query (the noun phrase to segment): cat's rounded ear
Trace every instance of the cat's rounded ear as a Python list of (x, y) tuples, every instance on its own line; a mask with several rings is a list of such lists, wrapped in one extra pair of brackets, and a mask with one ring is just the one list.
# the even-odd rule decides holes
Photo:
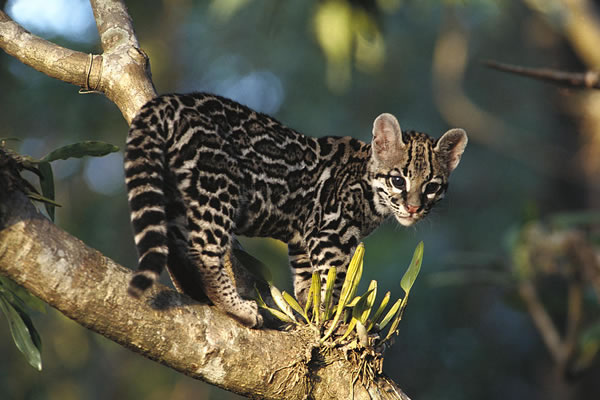
[(447, 164), (448, 172), (452, 172), (457, 167), (459, 163), (468, 141), (467, 133), (462, 129), (458, 128), (454, 128), (449, 130), (439, 138), (434, 149)]
[(402, 139), (402, 132), (399, 124), (396, 118), (391, 114), (387, 113), (383, 113), (376, 118), (373, 125), (373, 134), (372, 145), (373, 155), (377, 160), (387, 162), (391, 161), (398, 157), (398, 150), (404, 146)]

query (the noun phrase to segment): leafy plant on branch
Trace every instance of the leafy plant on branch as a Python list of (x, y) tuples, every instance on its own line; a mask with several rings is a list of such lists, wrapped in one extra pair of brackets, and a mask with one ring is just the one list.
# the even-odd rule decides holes
[[(282, 292), (270, 283), (270, 291), (277, 308), (267, 306), (257, 289), (259, 306), (267, 310), (275, 317), (285, 323), (296, 325), (306, 324), (318, 332), (320, 351), (326, 351), (334, 347), (344, 346), (346, 350), (353, 350), (357, 359), (364, 360), (361, 372), (382, 373), (382, 353), (386, 345), (389, 345), (392, 338), (398, 331), (398, 327), (406, 307), (410, 291), (419, 273), (423, 257), (423, 242), (419, 242), (415, 250), (411, 262), (400, 283), (405, 295), (397, 301), (386, 311), (391, 295), (389, 291), (385, 293), (379, 305), (375, 307), (377, 291), (377, 281), (371, 281), (366, 292), (361, 295), (356, 295), (363, 271), (364, 246), (361, 242), (355, 252), (349, 266), (337, 304), (332, 304), (333, 290), (336, 274), (336, 267), (330, 267), (325, 285), (324, 295), (322, 295), (321, 280), (317, 272), (313, 272), (312, 281), (306, 304), (303, 308), (294, 297), (285, 291)], [(364, 355), (371, 355), (370, 359)], [(389, 324), (388, 330), (384, 331)]]
[(6, 139), (0, 139), (0, 150), (2, 150), (1, 157), (10, 157), (16, 160), (20, 169), (25, 169), (30, 171), (37, 175), (39, 179), (41, 194), (30, 184), (26, 183), (27, 195), (33, 200), (43, 202), (50, 219), (54, 222), (54, 210), (56, 206), (61, 206), (55, 200), (54, 178), (52, 168), (50, 163), (57, 160), (66, 160), (70, 158), (82, 158), (86, 156), (100, 157), (119, 150), (117, 146), (107, 143), (99, 141), (85, 141), (63, 146), (52, 151), (40, 159), (35, 159), (29, 156), (20, 155), (6, 148)]

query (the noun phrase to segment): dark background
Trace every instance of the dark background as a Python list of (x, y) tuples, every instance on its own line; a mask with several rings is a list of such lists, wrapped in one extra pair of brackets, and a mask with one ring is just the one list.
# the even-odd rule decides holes
[[(485, 68), (481, 60), (491, 59), (523, 65), (581, 71), (598, 67), (594, 57), (580, 48), (577, 36), (566, 1), (500, 0), (439, 1), (429, 0), (332, 1), (220, 0), (211, 2), (184, 0), (127, 1), (141, 45), (150, 56), (154, 82), (159, 93), (204, 90), (228, 96), (271, 115), (307, 135), (349, 135), (369, 141), (373, 119), (383, 111), (395, 114), (403, 128), (424, 131), (436, 137), (453, 126), (467, 129), (470, 141), (444, 202), (424, 221), (409, 230), (389, 221), (367, 239), (363, 287), (372, 279), (379, 281), (380, 293), (390, 289), (395, 297), (401, 296), (399, 281), (419, 240), (426, 244), (423, 268), (410, 299), (395, 345), (386, 354), (384, 370), (414, 399), (600, 399), (600, 370), (594, 364), (580, 378), (568, 381), (554, 363), (516, 292), (513, 268), (515, 234), (526, 221), (547, 219), (556, 213), (599, 209), (598, 172), (600, 96), (592, 91), (567, 89)], [(34, 371), (15, 348), (5, 321), (0, 321), (0, 397), (10, 399), (232, 399), (236, 396), (179, 374), (124, 349), (51, 310), (31, 316), (43, 339), (43, 372)], [(0, 52), (0, 137), (18, 137), (9, 144), (23, 154), (40, 157), (56, 147), (83, 140), (101, 140), (123, 147), (128, 127), (115, 105), (99, 94), (77, 95), (78, 88), (49, 78)], [(53, 162), (59, 208), (55, 220), (59, 226), (121, 264), (133, 268), (136, 262), (122, 175), (122, 152), (102, 158)], [(54, 0), (58, 16), (17, 9), (28, 1), (8, 1), (3, 9), (33, 32), (62, 45), (86, 52), (101, 53), (87, 2)], [(285, 245), (274, 240), (244, 240), (248, 250), (269, 265), (280, 289), (291, 290)], [(564, 288), (559, 282), (548, 292), (558, 327), (564, 318)], [(598, 318), (597, 298), (587, 293), (590, 319)], [(57, 21), (57, 26), (41, 24), (46, 19)]]

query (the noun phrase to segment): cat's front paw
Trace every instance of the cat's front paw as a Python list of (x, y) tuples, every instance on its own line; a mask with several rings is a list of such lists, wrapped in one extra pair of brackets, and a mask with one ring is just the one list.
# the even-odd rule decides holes
[(243, 300), (238, 306), (235, 310), (229, 310), (228, 313), (235, 319), (244, 325), (253, 328), (260, 328), (263, 323), (263, 318), (260, 314), (258, 310), (258, 306), (256, 302), (251, 300)]

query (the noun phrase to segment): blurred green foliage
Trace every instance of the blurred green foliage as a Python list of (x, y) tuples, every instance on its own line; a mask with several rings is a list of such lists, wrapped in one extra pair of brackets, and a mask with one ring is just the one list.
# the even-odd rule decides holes
[(41, 350), (42, 346), (41, 339), (29, 316), (27, 307), (35, 308), (39, 310), (43, 310), (43, 303), (7, 278), (0, 276), (0, 310), (6, 319), (16, 346), (23, 354), (30, 365), (39, 371), (42, 370)]
[[(408, 230), (389, 222), (364, 241), (368, 250), (362, 282), (379, 281), (378, 291), (396, 290), (404, 270), (404, 264), (419, 241), (427, 242), (427, 262), (421, 276), (465, 265), (501, 268), (509, 257), (504, 243), (510, 229), (523, 221), (523, 209), (534, 203), (539, 216), (562, 210), (598, 208), (585, 182), (555, 171), (573, 166), (578, 144), (577, 126), (568, 106), (575, 100), (576, 93), (484, 69), (479, 60), (494, 59), (528, 65), (577, 69), (580, 65), (560, 34), (560, 18), (546, 18), (519, 0), (414, 1), (408, 0), (349, 1), (335, 0), (290, 2), (237, 0), (198, 2), (187, 0), (129, 0), (127, 4), (142, 46), (150, 56), (154, 81), (159, 93), (204, 90), (232, 97), (264, 112), (309, 135), (350, 135), (370, 141), (372, 120), (382, 112), (395, 113), (404, 129), (416, 129), (438, 136), (454, 124), (464, 128), (474, 122), (468, 116), (450, 125), (438, 100), (443, 87), (434, 83), (463, 55), (468, 57), (461, 90), (479, 108), (505, 124), (501, 134), (494, 134), (495, 147), (485, 140), (486, 123), (467, 131), (471, 140), (460, 165), (452, 177), (447, 199), (424, 222)], [(386, 354), (384, 369), (414, 399), (530, 399), (534, 398), (597, 399), (600, 394), (597, 366), (576, 382), (566, 383), (556, 377), (552, 363), (527, 313), (510, 306), (507, 287), (473, 282), (465, 286), (429, 286), (424, 278), (415, 283), (396, 344)], [(44, 341), (42, 374), (31, 368), (15, 348), (5, 324), (0, 325), (0, 394), (7, 399), (188, 399), (221, 399), (238, 397), (180, 375), (132, 353), (53, 312), (31, 315)], [(123, 147), (128, 127), (115, 106), (100, 95), (77, 95), (78, 88), (50, 79), (0, 52), (0, 137), (20, 137), (19, 153), (40, 157), (57, 147), (85, 140), (99, 140)], [(55, 166), (56, 200), (64, 206), (56, 211), (56, 224), (120, 263), (133, 268), (136, 262), (122, 174), (122, 153), (100, 158), (62, 161)], [(243, 239), (246, 249), (270, 266), (274, 281), (281, 289), (291, 290), (285, 246), (273, 240)], [(560, 147), (567, 155), (551, 170), (515, 156), (503, 144), (524, 142)], [(47, 34), (54, 42), (85, 52), (101, 52), (96, 36), (86, 34), (76, 38)], [(441, 40), (460, 30), (463, 41), (434, 65), (434, 54)], [(544, 161), (543, 145), (521, 149)], [(459, 101), (450, 96), (450, 105), (459, 106)]]

